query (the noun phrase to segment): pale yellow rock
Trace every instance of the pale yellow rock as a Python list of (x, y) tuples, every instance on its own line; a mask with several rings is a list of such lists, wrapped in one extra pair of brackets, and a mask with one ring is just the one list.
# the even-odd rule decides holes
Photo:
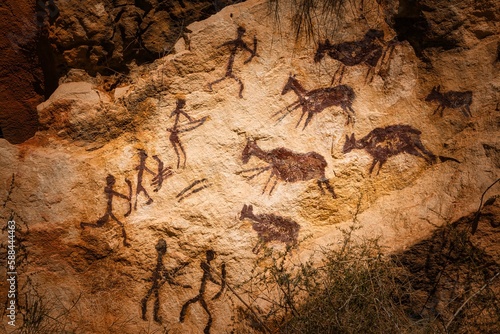
[[(328, 87), (340, 63), (326, 56), (319, 64), (313, 62), (316, 45), (303, 39), (296, 43), (288, 26), (277, 32), (265, 1), (252, 0), (226, 8), (204, 21), (189, 25), (189, 49), (182, 38), (176, 45), (176, 53), (131, 70), (127, 84), (108, 93), (95, 82), (64, 82), (38, 109), (43, 130), (27, 143), (15, 147), (0, 139), (0, 202), (0, 215), (5, 220), (13, 211), (21, 226), (29, 227), (27, 242), (30, 263), (20, 268), (20, 277), (25, 283), (28, 275), (53, 304), (56, 313), (81, 297), (68, 318), (68, 330), (85, 333), (137, 333), (147, 330), (171, 329), (171, 333), (202, 333), (209, 318), (199, 303), (191, 305), (182, 324), (179, 320), (182, 305), (198, 294), (203, 273), (200, 265), (209, 249), (217, 254), (211, 265), (220, 275), (222, 262), (226, 264), (228, 285), (235, 288), (250, 277), (256, 256), (252, 250), (259, 240), (250, 218), (239, 219), (244, 205), (252, 205), (255, 216), (280, 216), (300, 224), (300, 243), (296, 256), (303, 259), (325, 246), (338, 244), (342, 229), (356, 221), (360, 227), (356, 236), (379, 237), (388, 251), (398, 251), (428, 236), (436, 228), (473, 212), (484, 189), (500, 175), (497, 151), (500, 147), (499, 120), (494, 97), (498, 92), (498, 65), (476, 60), (494, 45), (487, 38), (466, 51), (435, 54), (433, 71), (424, 70), (409, 43), (398, 43), (383, 75), (376, 74), (371, 84), (365, 82), (367, 66), (347, 67), (342, 83), (354, 89), (355, 124), (346, 125), (346, 113), (337, 105), (315, 114), (304, 130), (301, 107), (277, 121), (298, 98), (293, 92), (281, 95), (290, 73), (308, 90)], [(368, 173), (373, 158), (362, 148), (343, 154), (345, 138), (354, 134), (358, 141), (375, 128), (405, 123), (421, 131), (420, 139), (425, 147), (436, 155), (459, 159), (430, 165), (423, 158), (403, 153), (389, 158), (379, 172)], [(253, 155), (246, 164), (242, 163), (243, 151), (249, 139), (255, 139), (258, 146), (267, 152), (284, 147), (298, 154), (316, 152), (326, 160), (325, 175), (338, 196), (334, 200), (327, 190), (323, 195), (315, 178), (297, 182), (270, 179), (271, 169), (250, 179), (248, 169), (265, 167), (270, 164)], [(145, 321), (141, 319), (141, 301), (153, 284), (150, 279), (157, 264), (156, 244), (162, 238), (168, 243), (163, 263), (169, 270), (187, 261), (187, 265), (174, 280), (191, 288), (165, 284), (159, 289), (161, 326), (153, 321), (154, 294), (150, 295)], [(227, 289), (220, 299), (211, 300), (220, 287), (209, 283), (205, 297), (213, 319), (211, 333), (228, 333), (237, 326), (239, 299)], [(438, 104), (423, 101), (433, 86), (440, 84), (443, 90), (473, 90), (472, 118), (465, 118), (460, 111), (446, 108), (444, 117), (432, 114)], [(257, 39), (257, 56), (245, 64), (251, 53), (239, 50), (234, 59), (233, 73), (243, 84), (242, 98), (238, 98), (239, 83), (231, 77), (208, 86), (226, 73), (230, 48), (221, 45), (236, 38), (238, 25), (247, 29), (242, 39), (252, 50), (254, 35)], [(387, 31), (386, 42), (393, 33), (381, 18), (374, 14), (369, 25), (347, 17), (341, 41), (357, 40), (373, 25)], [(101, 227), (81, 229), (80, 222), (95, 223), (106, 213), (106, 179), (110, 174), (116, 182), (107, 186), (123, 196), (113, 195), (113, 216)], [(157, 192), (153, 183), (159, 164), (155, 157), (162, 161), (166, 180)], [(142, 180), (143, 192), (138, 185), (141, 149), (147, 154)], [(185, 99), (184, 114), (173, 115), (178, 99)], [(284, 243), (273, 239), (267, 246), (277, 250), (284, 249)], [(124, 226), (130, 247), (124, 247), (120, 222)], [(175, 132), (185, 154), (175, 142)], [(289, 15), (284, 7), (283, 20)]]

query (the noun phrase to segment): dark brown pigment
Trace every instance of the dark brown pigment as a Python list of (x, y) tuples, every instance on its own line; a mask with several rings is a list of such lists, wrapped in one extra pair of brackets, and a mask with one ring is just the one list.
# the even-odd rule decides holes
[(256, 173), (246, 178), (251, 179), (270, 169), (271, 173), (263, 189), (263, 195), (273, 175), (276, 178), (269, 192), (270, 196), (276, 185), (278, 180), (289, 182), (305, 181), (313, 179), (317, 179), (317, 183), (323, 195), (324, 194), (323, 185), (329, 191), (333, 198), (336, 198), (333, 188), (325, 176), (325, 170), (327, 163), (323, 156), (315, 152), (301, 153), (296, 153), (285, 148), (279, 148), (268, 151), (264, 151), (257, 145), (255, 140), (249, 139), (242, 153), (242, 160), (245, 165), (253, 155), (254, 156), (268, 163), (268, 166), (248, 169), (238, 172), (238, 174), (257, 171)]

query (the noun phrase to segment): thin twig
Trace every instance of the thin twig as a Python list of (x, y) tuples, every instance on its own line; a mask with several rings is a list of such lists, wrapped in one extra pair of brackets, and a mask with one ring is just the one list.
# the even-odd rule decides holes
[(480, 200), (480, 204), (473, 221), (472, 225), (472, 229), (471, 234), (473, 234), (476, 232), (478, 225), (480, 216), (480, 212), (483, 204), (484, 196), (485, 196), (487, 191), (491, 188), (497, 183), (500, 182), (500, 178), (499, 178), (491, 184), (483, 193)]
[[(240, 297), (227, 281), (227, 278), (226, 281), (226, 286), (243, 304), (253, 315), (257, 320), (262, 327), (264, 328), (266, 333), (272, 333), (272, 332), (260, 318), (258, 314)], [(222, 276), (212, 267), (209, 265), (211, 269), (213, 274), (215, 274), (218, 278), (222, 280)]]
[(453, 316), (449, 321), (445, 327), (446, 332), (447, 331), (449, 326), (450, 326), (453, 321), (458, 315), (469, 301), (476, 296), (490, 284), (494, 279), (500, 275), (500, 272), (497, 272), (490, 280), (477, 291), (468, 298), (464, 302), (458, 309)]

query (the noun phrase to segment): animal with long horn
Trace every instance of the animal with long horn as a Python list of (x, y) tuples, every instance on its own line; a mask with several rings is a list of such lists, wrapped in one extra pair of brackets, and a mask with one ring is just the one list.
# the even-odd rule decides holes
[(402, 153), (406, 153), (423, 158), (430, 164), (438, 161), (451, 161), (460, 162), (453, 158), (441, 156), (437, 156), (424, 147), (420, 139), (421, 131), (408, 125), (393, 125), (382, 128), (376, 128), (359, 140), (356, 140), (353, 133), (350, 137), (346, 135), (346, 140), (343, 149), (344, 155), (354, 149), (363, 149), (373, 157), (373, 162), (369, 169), (370, 175), (378, 162), (379, 165), (377, 173), (378, 174), (384, 163), (391, 157)]
[[(296, 126), (298, 126), (307, 112), (307, 117), (305, 121), (303, 129), (305, 129), (311, 120), (313, 116), (332, 106), (340, 106), (347, 116), (347, 125), (352, 121), (354, 124), (354, 115), (355, 113), (352, 107), (352, 104), (355, 98), (355, 94), (352, 88), (347, 85), (341, 85), (333, 87), (318, 88), (308, 91), (301, 85), (294, 75), (290, 74), (289, 78), (282, 91), (282, 95), (286, 94), (290, 91), (292, 91), (300, 98), (285, 108), (286, 110), (285, 114), (277, 120), (280, 121), (297, 108), (302, 107), (302, 114)], [(273, 114), (276, 115), (284, 111), (283, 110)]]
[[(374, 70), (380, 59), (384, 60), (387, 51), (389, 51), (389, 60), (397, 42), (396, 38), (387, 43), (383, 40), (384, 34), (383, 30), (369, 29), (361, 40), (351, 41), (333, 44), (327, 39), (322, 43), (319, 44), (314, 57), (314, 62), (320, 62), (326, 54), (332, 58), (342, 63), (335, 73), (332, 79), (332, 85), (335, 80), (338, 73), (340, 72), (338, 83), (342, 81), (346, 66), (352, 67), (361, 64), (368, 65), (369, 69), (364, 80), (369, 83), (373, 80)], [(387, 48), (384, 47), (387, 44)]]
[(250, 172), (256, 173), (245, 177), (248, 179), (252, 179), (266, 171), (271, 170), (270, 175), (263, 189), (264, 194), (270, 181), (274, 177), (274, 182), (269, 191), (270, 196), (271, 195), (278, 181), (291, 182), (305, 181), (315, 179), (322, 193), (324, 194), (323, 185), (335, 199), (336, 195), (325, 174), (325, 170), (327, 166), (327, 162), (323, 156), (315, 152), (301, 153), (296, 153), (283, 147), (265, 151), (258, 146), (255, 139), (248, 139), (247, 143), (242, 153), (242, 161), (245, 165), (250, 159), (253, 156), (269, 164), (264, 167), (257, 167), (241, 171), (236, 174), (244, 174)]

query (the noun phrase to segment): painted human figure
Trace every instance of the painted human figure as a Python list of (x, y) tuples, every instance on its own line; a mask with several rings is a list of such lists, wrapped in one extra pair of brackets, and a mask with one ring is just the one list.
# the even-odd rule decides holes
[(206, 334), (210, 333), (210, 330), (212, 322), (212, 316), (209, 310), (205, 298), (206, 286), (208, 280), (217, 285), (221, 287), (219, 291), (216, 295), (212, 297), (212, 301), (218, 299), (222, 294), (225, 288), (226, 272), (225, 263), (222, 263), (221, 268), (221, 282), (219, 282), (213, 277), (212, 270), (210, 263), (215, 257), (215, 252), (212, 250), (206, 250), (206, 261), (202, 261), (200, 266), (203, 272), (203, 274), (198, 295), (187, 301), (182, 307), (179, 320), (180, 322), (184, 321), (188, 308), (192, 304), (199, 302), (202, 307), (208, 315), (208, 320), (206, 325), (204, 329), (204, 333)]
[(128, 247), (131, 245), (127, 241), (126, 230), (125, 232), (124, 224), (114, 215), (113, 210), (113, 200), (115, 196), (120, 198), (125, 199), (129, 202), (129, 208), (127, 212), (124, 216), (127, 217), (131, 212), (131, 205), (132, 189), (131, 182), (127, 179), (125, 179), (129, 189), (129, 196), (124, 195), (118, 192), (113, 189), (116, 182), (116, 178), (110, 174), (106, 177), (106, 186), (104, 190), (107, 200), (107, 205), (105, 214), (94, 223), (81, 222), (80, 225), (83, 230), (86, 227), (90, 227), (95, 228), (104, 226), (104, 224), (108, 222), (110, 218), (116, 221), (122, 230), (123, 244)]
[[(189, 116), (183, 109), (186, 103), (185, 99), (177, 99), (176, 109), (171, 113), (170, 117), (175, 116), (174, 123), (173, 127), (167, 128), (167, 131), (170, 132), (169, 140), (173, 147), (175, 151), (177, 158), (177, 168), (181, 167), (180, 166), (180, 152), (183, 156), (184, 160), (183, 167), (185, 167), (187, 158), (186, 155), (185, 150), (180, 140), (179, 133), (191, 131), (199, 127), (205, 122), (208, 117), (204, 117), (199, 120), (196, 120)], [(183, 125), (179, 125), (179, 121), (182, 114), (189, 122)], [(194, 124), (194, 125), (190, 127), (184, 128), (184, 126)]]
[(163, 163), (156, 155), (152, 157), (158, 162), (158, 168), (157, 173), (154, 172), (146, 166), (146, 160), (148, 156), (145, 150), (139, 149), (139, 154), (140, 160), (139, 165), (134, 168), (138, 171), (137, 178), (137, 184), (135, 198), (134, 209), (137, 210), (137, 198), (141, 192), (148, 198), (146, 205), (152, 204), (153, 200), (150, 196), (145, 188), (142, 183), (143, 179), (144, 171), (152, 175), (153, 175), (152, 185), (156, 186), (154, 190), (156, 192), (160, 189), (165, 178), (172, 175), (172, 171), (170, 167), (165, 168)]
[(146, 320), (147, 304), (152, 294), (154, 294), (155, 300), (154, 299), (153, 317), (154, 321), (160, 323), (162, 322), (161, 316), (158, 314), (160, 305), (159, 290), (166, 281), (171, 285), (180, 286), (184, 288), (189, 288), (192, 286), (186, 285), (182, 285), (173, 280), (174, 278), (188, 263), (183, 263), (179, 266), (169, 271), (165, 267), (163, 263), (163, 258), (167, 251), (167, 245), (165, 240), (160, 239), (155, 247), (157, 252), (157, 262), (156, 267), (151, 278), (152, 286), (141, 301), (142, 320)]
[(218, 47), (223, 47), (228, 46), (230, 51), (230, 55), (227, 66), (225, 75), (223, 77), (212, 82), (209, 85), (210, 90), (212, 90), (212, 86), (217, 83), (221, 82), (227, 78), (232, 78), (239, 84), (240, 88), (239, 93), (239, 97), (242, 98), (242, 93), (244, 86), (242, 82), (233, 72), (233, 67), (236, 54), (239, 49), (250, 52), (250, 57), (244, 61), (244, 65), (245, 64), (251, 61), (257, 54), (256, 52), (257, 48), (257, 39), (254, 35), (253, 46), (253, 50), (249, 48), (247, 44), (242, 40), (242, 36), (246, 33), (246, 29), (240, 26), (237, 29), (237, 35), (236, 39), (226, 42)]

